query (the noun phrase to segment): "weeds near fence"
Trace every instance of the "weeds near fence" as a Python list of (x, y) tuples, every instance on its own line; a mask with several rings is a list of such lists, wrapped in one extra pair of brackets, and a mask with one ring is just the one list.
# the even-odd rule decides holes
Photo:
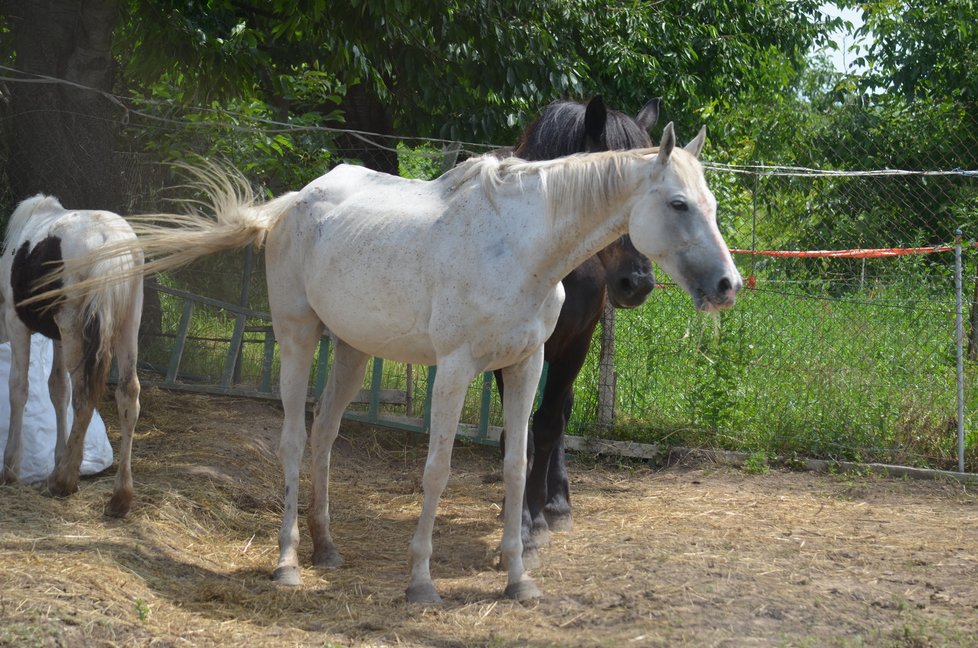
[[(786, 293), (775, 285), (745, 293), (735, 309), (718, 317), (698, 315), (689, 308), (688, 298), (676, 289), (661, 290), (641, 309), (618, 312), (617, 337), (618, 406), (614, 434), (629, 440), (757, 452), (762, 450), (773, 456), (799, 455), (838, 460), (873, 461), (952, 468), (956, 460), (955, 375), (952, 332), (953, 295), (937, 298), (923, 287), (909, 297), (905, 288), (879, 287), (840, 299), (818, 299)], [(578, 398), (570, 429), (577, 434), (596, 434), (589, 422), (596, 411), (597, 373), (596, 358), (590, 358), (577, 387)], [(971, 411), (966, 421), (969, 466), (978, 468), (978, 415)], [(978, 402), (974, 378), (978, 371), (973, 363), (969, 370), (967, 403)]]

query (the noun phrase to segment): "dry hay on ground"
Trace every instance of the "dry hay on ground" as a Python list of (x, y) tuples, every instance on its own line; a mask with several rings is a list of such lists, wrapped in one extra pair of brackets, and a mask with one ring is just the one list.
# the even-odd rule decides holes
[[(271, 584), (281, 509), (281, 472), (275, 453), (281, 413), (274, 403), (148, 391), (133, 453), (137, 495), (129, 519), (118, 521), (101, 515), (113, 482), (110, 474), (83, 481), (79, 494), (64, 500), (46, 498), (26, 486), (0, 488), (0, 645), (27, 646), (373, 646), (377, 645), (440, 646), (972, 646), (978, 636), (978, 496), (957, 482), (926, 482), (780, 472), (754, 475), (710, 465), (659, 470), (637, 463), (617, 465), (578, 458), (571, 467), (576, 509), (575, 530), (555, 535), (534, 575), (546, 598), (525, 606), (500, 598), (506, 577), (495, 569), (502, 492), (495, 449), (467, 446), (456, 448), (452, 477), (438, 514), (432, 571), (446, 605), (422, 609), (405, 604), (406, 549), (420, 509), (420, 477), (426, 451), (421, 437), (349, 426), (338, 443), (332, 481), (334, 535), (347, 563), (335, 572), (303, 567), (303, 586), (286, 590)], [(311, 545), (303, 527), (302, 558), (308, 566)]]

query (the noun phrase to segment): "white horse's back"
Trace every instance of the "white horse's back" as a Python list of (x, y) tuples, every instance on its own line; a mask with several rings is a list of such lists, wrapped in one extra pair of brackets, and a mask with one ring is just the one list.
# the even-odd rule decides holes
[[(312, 309), (333, 334), (365, 353), (418, 364), (435, 364), (438, 357), (466, 344), (492, 368), (507, 365), (552, 331), (562, 299), (559, 277), (544, 285), (522, 270), (535, 257), (529, 242), (545, 235), (548, 225), (543, 206), (527, 215), (497, 196), (492, 204), (478, 181), (460, 187), (453, 176), (437, 182), (411, 181), (353, 166), (341, 166), (304, 187), (267, 238), (269, 292), (273, 311)], [(473, 318), (487, 323), (498, 318), (499, 326), (513, 332), (511, 343), (492, 326), (493, 334), (482, 337), (468, 324)], [(508, 312), (528, 309), (539, 312), (541, 319), (527, 322), (526, 331), (510, 325)]]

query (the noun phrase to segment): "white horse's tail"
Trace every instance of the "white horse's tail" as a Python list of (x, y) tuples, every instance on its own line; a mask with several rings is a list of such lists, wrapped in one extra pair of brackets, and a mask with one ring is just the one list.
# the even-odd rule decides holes
[[(189, 208), (185, 214), (163, 213), (125, 216), (137, 236), (136, 240), (111, 243), (88, 255), (66, 261), (60, 271), (49, 275), (40, 288), (46, 288), (70, 275), (91, 277), (72, 285), (42, 291), (23, 304), (60, 297), (70, 293), (92, 294), (106, 278), (87, 272), (97, 264), (128, 253), (141, 252), (145, 263), (126, 272), (111, 274), (116, 279), (168, 271), (181, 267), (210, 254), (263, 244), (266, 236), (281, 216), (295, 203), (298, 193), (292, 192), (264, 203), (258, 204), (246, 179), (237, 171), (212, 164), (199, 167), (184, 166), (195, 178), (192, 188), (204, 194), (205, 199), (183, 201)], [(202, 206), (212, 215), (207, 215), (196, 209)]]
[[(206, 195), (203, 201), (185, 200), (190, 209), (184, 214), (153, 214), (127, 217), (137, 235), (146, 258), (145, 273), (163, 272), (186, 265), (206, 255), (245, 247), (249, 245), (261, 246), (281, 215), (295, 203), (297, 192), (291, 192), (264, 203), (258, 203), (247, 180), (236, 170), (211, 164), (201, 167), (184, 167), (197, 179), (192, 188)], [(213, 216), (204, 215), (194, 207), (201, 206)]]

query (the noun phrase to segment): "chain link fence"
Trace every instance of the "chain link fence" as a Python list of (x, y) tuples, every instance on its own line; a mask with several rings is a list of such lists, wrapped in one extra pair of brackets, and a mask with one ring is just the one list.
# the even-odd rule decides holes
[[(644, 307), (615, 313), (614, 368), (600, 376), (600, 329), (578, 384), (569, 431), (576, 435), (678, 445), (743, 450), (780, 456), (872, 461), (945, 468), (955, 467), (956, 396), (953, 255), (947, 252), (870, 258), (770, 257), (750, 252), (914, 248), (950, 244), (959, 226), (968, 242), (978, 235), (978, 175), (951, 156), (913, 159), (913, 166), (901, 167), (869, 150), (855, 151), (862, 166), (847, 163), (847, 140), (818, 160), (808, 150), (801, 161), (778, 160), (780, 166), (709, 163), (707, 174), (720, 206), (718, 217), (723, 231), (748, 284), (736, 308), (718, 317), (695, 314), (688, 297), (664, 276)], [(169, 209), (177, 179), (158, 161), (174, 158), (174, 151), (227, 158), (271, 195), (297, 188), (276, 185), (276, 164), (298, 160), (311, 180), (339, 161), (353, 160), (415, 177), (432, 177), (465, 156), (488, 152), (494, 145), (397, 138), (385, 135), (252, 122), (199, 121), (134, 112), (126, 116), (122, 171), (131, 213)], [(278, 376), (277, 354), (270, 333), (262, 254), (229, 254), (208, 259), (158, 281), (165, 290), (149, 290), (140, 352), (145, 379), (201, 389), (220, 384), (236, 393), (275, 393)], [(364, 386), (383, 389), (384, 397), (352, 406), (410, 420), (422, 419), (429, 377), (426, 369), (385, 362), (367, 375)], [(974, 348), (965, 368), (966, 468), (978, 471), (978, 394)], [(490, 382), (475, 380), (463, 416), (468, 425), (501, 426), (501, 409)], [(977, 252), (965, 248), (965, 315), (973, 314)], [(313, 365), (313, 392), (323, 384), (329, 351), (325, 344)], [(211, 298), (189, 309), (183, 291)], [(877, 160), (876, 172), (863, 172), (867, 160)], [(965, 150), (978, 150), (978, 142), (961, 142)], [(598, 398), (601, 392), (615, 394), (611, 403)], [(723, 154), (708, 147), (704, 156)], [(256, 161), (256, 149), (268, 154)], [(230, 343), (238, 336), (240, 352)]]

